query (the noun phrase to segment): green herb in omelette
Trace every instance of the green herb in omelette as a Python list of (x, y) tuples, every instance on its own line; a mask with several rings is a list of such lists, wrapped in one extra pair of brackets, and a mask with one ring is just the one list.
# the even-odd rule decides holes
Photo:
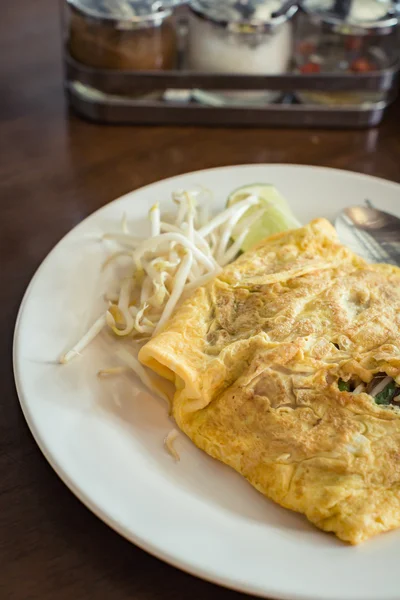
[(386, 405), (390, 404), (393, 394), (397, 387), (395, 381), (391, 381), (380, 393), (376, 395), (374, 399), (376, 404), (382, 405)]
[(338, 386), (340, 391), (345, 391), (349, 392), (350, 390), (350, 382), (345, 382), (344, 380), (340, 379), (338, 381)]

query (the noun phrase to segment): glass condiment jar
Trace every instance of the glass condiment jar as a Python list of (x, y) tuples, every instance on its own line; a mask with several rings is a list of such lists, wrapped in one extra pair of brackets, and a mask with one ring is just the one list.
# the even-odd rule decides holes
[[(234, 74), (250, 74), (261, 75), (285, 73), (289, 68), (292, 52), (292, 27), (290, 21), (298, 9), (293, 3), (285, 3), (280, 0), (220, 0), (216, 2), (212, 0), (192, 0), (189, 6), (190, 12), (187, 57), (187, 67), (195, 72)], [(274, 101), (280, 96), (281, 92), (263, 91), (240, 91), (216, 92), (196, 90), (194, 96), (200, 101), (207, 104), (235, 104), (252, 103), (261, 104)]]
[[(296, 71), (302, 73), (365, 73), (382, 70), (393, 65), (400, 53), (396, 39), (397, 35), (398, 15), (395, 3), (388, 0), (303, 0), (297, 22), (295, 40), (294, 62)], [(340, 105), (373, 103), (385, 99), (386, 92), (341, 92), (304, 91), (296, 93), (299, 100), (308, 103)]]
[(66, 0), (69, 11), (67, 38), (67, 47), (72, 58), (87, 66), (103, 69), (143, 71), (173, 69), (177, 63), (178, 46), (176, 30), (173, 15), (173, 5), (183, 3), (178, 0), (172, 0), (168, 3), (159, 1), (145, 0)]

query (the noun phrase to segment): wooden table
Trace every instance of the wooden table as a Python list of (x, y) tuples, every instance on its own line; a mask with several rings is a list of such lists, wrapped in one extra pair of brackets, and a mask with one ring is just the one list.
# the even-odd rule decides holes
[(348, 132), (334, 131), (113, 127), (93, 125), (69, 114), (63, 98), (58, 7), (54, 0), (13, 0), (2, 10), (3, 28), (0, 40), (0, 114), (1, 132), (0, 189), (1, 297), (0, 334), (2, 347), (0, 415), (0, 598), (6, 600), (136, 600), (206, 598), (233, 600), (241, 595), (208, 584), (165, 565), (117, 536), (78, 502), (53, 472), (34, 443), (20, 410), (13, 380), (11, 359), (13, 327), (22, 296), (35, 270), (52, 247), (66, 232), (94, 210), (128, 191), (163, 178), (193, 170), (231, 164), (276, 162), (321, 165), (354, 170), (400, 181), (400, 103), (392, 108), (386, 122), (377, 130)]

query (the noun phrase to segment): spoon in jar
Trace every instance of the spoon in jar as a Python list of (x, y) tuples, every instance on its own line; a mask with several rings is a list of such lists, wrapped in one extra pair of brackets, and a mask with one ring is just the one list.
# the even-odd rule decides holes
[[(280, 8), (271, 14), (272, 19), (276, 19), (282, 16), (287, 14), (291, 8), (295, 6), (298, 7), (300, 3), (299, 0), (287, 0)], [(292, 14), (294, 14), (293, 11)]]
[(345, 20), (348, 16), (350, 12), (352, 3), (352, 0), (335, 0), (333, 11), (335, 15), (340, 17), (341, 19)]

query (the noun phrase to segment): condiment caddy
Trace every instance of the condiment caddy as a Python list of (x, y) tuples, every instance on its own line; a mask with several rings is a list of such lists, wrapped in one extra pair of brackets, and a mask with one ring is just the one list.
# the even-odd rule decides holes
[(97, 121), (117, 123), (157, 123), (277, 126), (362, 127), (377, 125), (396, 93), (399, 69), (398, 6), (390, 0), (305, 0), (301, 2), (276, 0), (129, 0), (66, 0), (65, 45), (66, 89), (71, 106), (81, 115)]

